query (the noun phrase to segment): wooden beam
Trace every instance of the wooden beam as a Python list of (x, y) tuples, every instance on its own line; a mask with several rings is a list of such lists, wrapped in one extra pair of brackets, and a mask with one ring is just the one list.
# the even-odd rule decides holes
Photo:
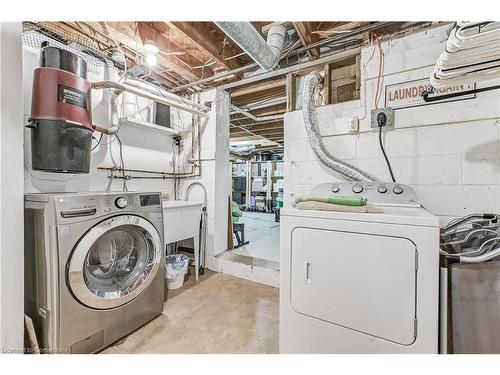
[[(196, 80), (200, 79), (202, 75), (202, 71), (195, 71), (191, 68), (201, 65), (205, 63), (188, 54), (181, 56), (167, 56), (164, 54), (159, 53), (157, 56), (159, 61), (161, 61), (172, 69), (178, 71), (180, 75), (184, 76), (190, 80)], [(150, 23), (142, 22), (138, 22), (138, 34), (143, 44), (148, 39), (155, 41), (160, 50), (167, 53), (180, 51), (180, 47), (167, 38)], [(206, 76), (214, 74), (213, 73), (210, 68), (207, 68)]]
[[(107, 32), (103, 28), (101, 31), (101, 25), (97, 26), (100, 30), (95, 30), (96, 25), (91, 25), (84, 22), (49, 22), (40, 24), (45, 27), (54, 32), (63, 35), (66, 39), (71, 40), (90, 47), (95, 50), (100, 51), (110, 59), (113, 51), (117, 49), (116, 45)], [(161, 66), (153, 68), (150, 78), (161, 82), (170, 87), (177, 86), (182, 78), (178, 75), (167, 72), (163, 72)], [(135, 62), (136, 55), (137, 51), (129, 44), (120, 36), (117, 41), (120, 45), (127, 58), (128, 66), (132, 66)], [(122, 26), (121, 30), (126, 30)]]
[(222, 43), (211, 30), (212, 22), (167, 22), (165, 24), (174, 32), (183, 35), (192, 45), (201, 50), (217, 62), (221, 66), (230, 70), (235, 69), (242, 66), (240, 59), (236, 58), (228, 59), (233, 56), (231, 50), (222, 48)]
[[(313, 30), (310, 22), (293, 22), (293, 25), (304, 47), (315, 42), (319, 39), (317, 35), (311, 33)], [(316, 48), (306, 51), (311, 61), (312, 61), (319, 57), (320, 53), (319, 49)]]
[(267, 90), (281, 87), (285, 87), (286, 83), (286, 79), (278, 79), (276, 80), (270, 81), (259, 84), (241, 88), (236, 89), (230, 92), (231, 98), (234, 98)]

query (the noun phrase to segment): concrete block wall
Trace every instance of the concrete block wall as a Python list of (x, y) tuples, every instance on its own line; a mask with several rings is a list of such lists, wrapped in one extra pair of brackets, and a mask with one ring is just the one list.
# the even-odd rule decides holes
[[(471, 212), (500, 212), (500, 94), (497, 90), (477, 94), (474, 99), (435, 104), (395, 110), (395, 128), (384, 130), (384, 144), (398, 182), (412, 185), (418, 192), (423, 205), (431, 212), (439, 217), (442, 223)], [(378, 143), (378, 132), (370, 129), (370, 112), (374, 107), (375, 86), (377, 79), (379, 55), (373, 46), (367, 46), (361, 52), (361, 99), (318, 108), (318, 120), (324, 143), (335, 156), (364, 169), (382, 180), (390, 181), (390, 176)], [(387, 40), (382, 43), (385, 61), (383, 66), (382, 91), (379, 107), (384, 107), (386, 85), (420, 79), (428, 77), (439, 54), (443, 50), (449, 26), (443, 26), (392, 40)], [(293, 196), (308, 194), (312, 187), (323, 182), (342, 180), (318, 161), (307, 140), (301, 110), (285, 114), (285, 205), (289, 206)], [(358, 117), (360, 121), (360, 131), (354, 134), (348, 132), (348, 121), (349, 117)], [(480, 82), (476, 87), (484, 87), (498, 83), (498, 81)]]

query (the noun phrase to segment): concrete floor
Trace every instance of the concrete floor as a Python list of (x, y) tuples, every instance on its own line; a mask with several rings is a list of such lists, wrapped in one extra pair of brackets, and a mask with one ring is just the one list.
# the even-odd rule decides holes
[(223, 274), (207, 271), (197, 283), (191, 273), (181, 289), (168, 291), (163, 314), (114, 345), (109, 347), (102, 352), (107, 354), (182, 353), (278, 353), (278, 307), (279, 289)]
[(244, 255), (267, 260), (274, 262), (279, 262), (279, 223), (275, 222), (275, 218), (274, 214), (250, 212), (244, 211), (242, 216), (238, 222), (245, 224), (245, 240), (250, 242), (249, 244), (233, 250), (232, 253), (239, 255)]

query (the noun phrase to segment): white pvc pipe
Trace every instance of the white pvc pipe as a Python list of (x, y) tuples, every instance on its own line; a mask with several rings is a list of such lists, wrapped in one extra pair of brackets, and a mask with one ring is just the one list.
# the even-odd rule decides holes
[(205, 111), (210, 111), (210, 108), (202, 104), (195, 102), (191, 100), (180, 97), (174, 94), (168, 92), (160, 88), (143, 81), (141, 81), (130, 79), (126, 79), (125, 84), (141, 89), (145, 90), (153, 94), (159, 94), (164, 97), (170, 99), (174, 100), (180, 103), (188, 104), (188, 105), (199, 109)]
[(210, 117), (210, 114), (204, 111), (198, 109), (192, 108), (186, 104), (180, 104), (179, 102), (154, 94), (142, 89), (136, 88), (126, 84), (122, 84), (117, 82), (111, 81), (103, 81), (99, 82), (92, 82), (92, 88), (97, 89), (113, 89), (126, 92), (170, 106), (206, 118)]
[(457, 24), (451, 31), (445, 49), (438, 58), (434, 71), (431, 75), (430, 80), (432, 85), (436, 88), (448, 87), (454, 85), (466, 83), (470, 83), (500, 77), (500, 22), (493, 22), (471, 23), (463, 22)]

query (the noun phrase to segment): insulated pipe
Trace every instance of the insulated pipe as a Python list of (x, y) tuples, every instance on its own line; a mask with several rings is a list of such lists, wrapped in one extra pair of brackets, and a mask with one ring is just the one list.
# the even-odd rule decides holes
[(286, 44), (288, 34), (284, 26), (280, 25), (273, 26), (268, 30), (267, 41), (262, 38), (258, 31), (254, 28), (250, 22), (215, 22), (218, 27), (228, 36), (262, 68), (268, 70), (275, 68), (278, 64)]
[(303, 92), (303, 114), (304, 122), (310, 145), (320, 161), (325, 165), (349, 180), (360, 181), (376, 181), (378, 179), (362, 170), (342, 161), (331, 154), (324, 145), (317, 121), (316, 108), (313, 98), (314, 91), (317, 85), (323, 81), (323, 77), (317, 72), (312, 72), (306, 77)]
[[(129, 85), (116, 82), (112, 81), (103, 81), (99, 82), (92, 82), (92, 88), (97, 89), (114, 89), (119, 91), (128, 92), (135, 95), (158, 102), (162, 103), (181, 110), (207, 118), (210, 117), (210, 114), (201, 110), (189, 107), (188, 105), (183, 105), (177, 102), (167, 98), (154, 94), (153, 94), (141, 89), (135, 88)], [(208, 112), (209, 108), (206, 107)]]

